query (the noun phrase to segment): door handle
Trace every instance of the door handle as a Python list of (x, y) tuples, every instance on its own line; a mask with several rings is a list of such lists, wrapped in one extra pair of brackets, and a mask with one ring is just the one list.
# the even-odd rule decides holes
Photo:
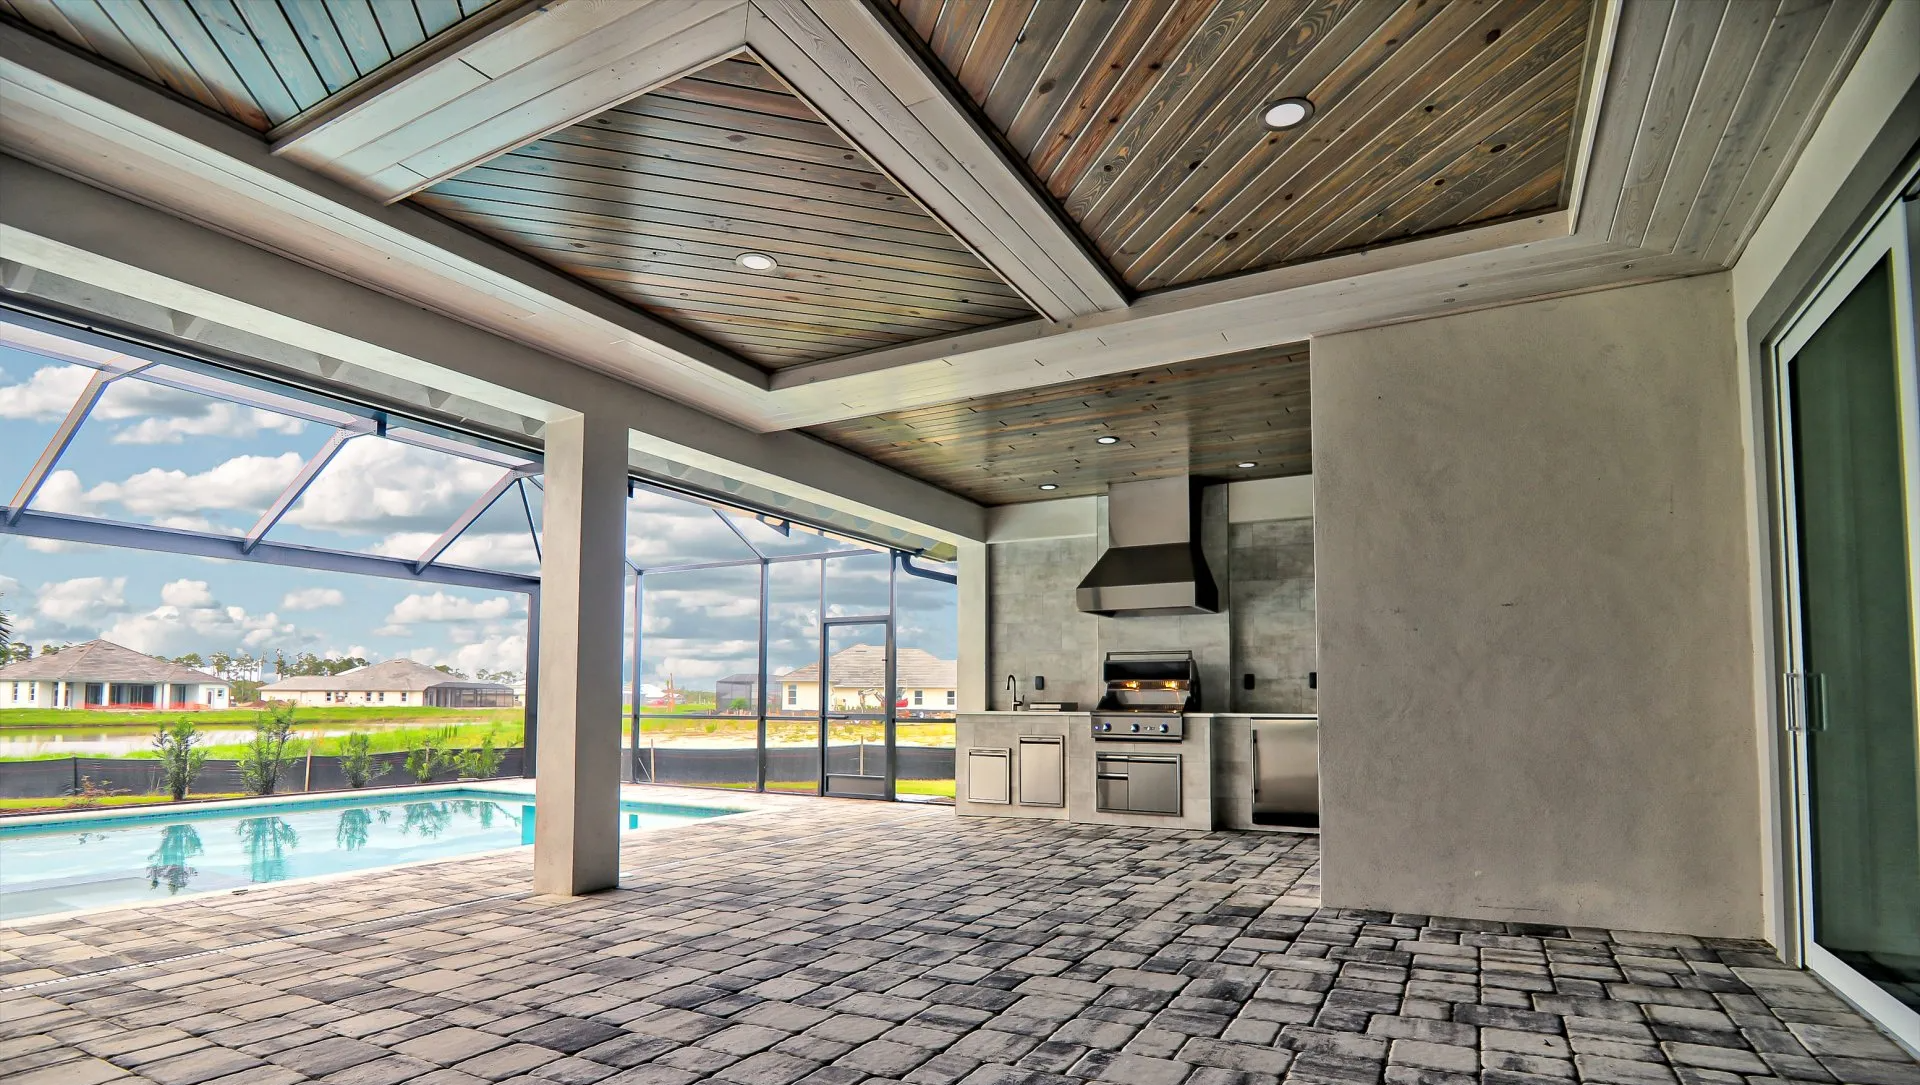
[(1804, 685), (1803, 676), (1796, 672), (1786, 672), (1782, 674), (1783, 684), (1783, 725), (1786, 733), (1803, 733), (1805, 729), (1803, 719)]
[(1260, 766), (1260, 756), (1258, 738), (1258, 731), (1254, 729), (1251, 733), (1252, 743), (1252, 756), (1253, 796), (1255, 800), (1259, 800), (1261, 775)]

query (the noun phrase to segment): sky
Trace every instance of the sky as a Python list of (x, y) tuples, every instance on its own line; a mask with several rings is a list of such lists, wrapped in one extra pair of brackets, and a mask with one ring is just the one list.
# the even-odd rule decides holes
[[(0, 609), (14, 615), (15, 636), (35, 645), (104, 638), (148, 654), (355, 655), (375, 660), (404, 657), (466, 671), (524, 671), (527, 642), (525, 595), (44, 540), (0, 533)], [(332, 426), (142, 381), (136, 375), (112, 383), (32, 504), (33, 509), (234, 535), (244, 534), (332, 432)], [(367, 553), (415, 558), (505, 472), (500, 466), (370, 435), (350, 439), (267, 539)], [(758, 569), (751, 567), (648, 575), (643, 592), (643, 683), (711, 689), (715, 678), (757, 668)], [(796, 529), (782, 533), (749, 517), (642, 490), (629, 504), (628, 560), (642, 568), (753, 557), (741, 535), (772, 556), (858, 549)], [(9, 499), (92, 374), (87, 368), (0, 346), (0, 502)], [(538, 487), (511, 488), (445, 554), (450, 563), (521, 573), (537, 573)], [(770, 652), (774, 673), (816, 658), (822, 562), (771, 565)], [(952, 587), (900, 575), (898, 642), (953, 659), (957, 620)], [(884, 554), (866, 553), (826, 561), (828, 614), (872, 613), (886, 609), (888, 561)], [(629, 615), (625, 658), (631, 659), (633, 630)], [(839, 634), (838, 647), (864, 635)]]

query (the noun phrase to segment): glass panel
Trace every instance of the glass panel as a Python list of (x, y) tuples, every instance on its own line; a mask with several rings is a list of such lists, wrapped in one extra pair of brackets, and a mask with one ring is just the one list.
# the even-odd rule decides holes
[(1801, 587), (1801, 629), (1810, 713), (1807, 753), (1814, 941), (1910, 1006), (1920, 1001), (1920, 761), (1917, 746), (1907, 538), (1899, 389), (1889, 270), (1885, 263), (1864, 279), (1793, 359), (1789, 376)]
[[(825, 687), (828, 700), (827, 743), (826, 753), (830, 793), (882, 798), (886, 774), (886, 722), (889, 696), (887, 630), (883, 623), (831, 627), (827, 629), (828, 653)], [(820, 683), (812, 685), (812, 696), (819, 697)], [(802, 682), (802, 698), (808, 695), (807, 683)]]
[(715, 511), (708, 506), (639, 488), (629, 500), (627, 526), (628, 540), (627, 559), (643, 570), (681, 565), (753, 559), (757, 556), (727, 525)]
[[(752, 681), (758, 666), (759, 610), (759, 565), (646, 574), (642, 579), (641, 702), (643, 716), (753, 716), (750, 700), (732, 695), (728, 704), (718, 704), (717, 695), (722, 679), (734, 690), (740, 680)], [(683, 736), (663, 720), (645, 723), (643, 733), (692, 739), (705, 731), (698, 727)]]
[(94, 373), (88, 367), (67, 363), (0, 344), (0, 504), (9, 501)]
[(770, 678), (766, 698), (767, 726), (767, 787), (771, 790), (814, 792), (819, 784), (819, 729), (817, 692), (819, 653), (821, 571), (819, 561), (769, 563), (768, 652)]
[(890, 578), (892, 555), (884, 552), (869, 552), (824, 560), (828, 617), (883, 615), (888, 613), (891, 599)]
[(372, 435), (363, 435), (347, 440), (283, 519), (266, 537), (272, 540), (416, 559), (507, 471), (502, 466)]
[(437, 559), (438, 563), (484, 569), (538, 574), (539, 560), (535, 537), (528, 520), (528, 502), (540, 493), (530, 483), (522, 481), (509, 486)]
[[(897, 654), (898, 707), (896, 729), (896, 796), (904, 800), (951, 800), (954, 795), (954, 719), (957, 697), (957, 586), (904, 573), (896, 575), (894, 617)], [(916, 567), (954, 574), (957, 566), (938, 566), (920, 561)]]
[(332, 430), (290, 414), (240, 404), (159, 382), (186, 374), (160, 366), (139, 375), (120, 378), (108, 385), (33, 503), (34, 509), (224, 534), (244, 534), (260, 518)]

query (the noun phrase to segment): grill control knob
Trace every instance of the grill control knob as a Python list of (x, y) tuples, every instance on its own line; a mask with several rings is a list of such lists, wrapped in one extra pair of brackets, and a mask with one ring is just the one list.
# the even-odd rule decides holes
[(1137, 733), (1140, 729), (1140, 725), (1136, 723), (1131, 725), (1130, 725), (1132, 731)]
[(1159, 726), (1160, 731), (1163, 733), (1167, 733), (1169, 730), (1169, 725), (1166, 723), (1161, 723)]

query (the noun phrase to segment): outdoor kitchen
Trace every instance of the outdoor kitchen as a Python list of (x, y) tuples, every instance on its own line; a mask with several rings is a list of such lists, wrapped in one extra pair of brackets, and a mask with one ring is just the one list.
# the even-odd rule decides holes
[(956, 732), (958, 814), (1181, 828), (1317, 829), (1319, 817), (1311, 477), (1215, 485), (1181, 477), (1114, 484), (1103, 498), (1031, 506), (1008, 517), (1000, 539), (989, 544), (991, 710), (960, 715)]

